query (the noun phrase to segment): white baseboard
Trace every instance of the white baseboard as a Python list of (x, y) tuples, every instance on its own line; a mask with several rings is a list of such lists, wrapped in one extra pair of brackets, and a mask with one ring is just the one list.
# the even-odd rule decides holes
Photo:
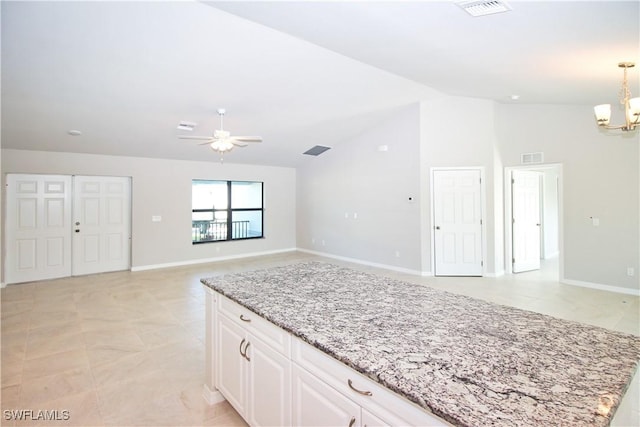
[(384, 264), (371, 262), (354, 258), (347, 257), (316, 251), (301, 248), (297, 248), (298, 251), (315, 255), (331, 258), (363, 265), (395, 271), (415, 275), (422, 275), (423, 271), (408, 269), (391, 265)]
[(485, 272), (484, 277), (489, 277), (493, 278), (503, 276), (505, 275), (505, 270), (501, 270), (494, 273), (486, 273)]
[(640, 296), (640, 290), (601, 284), (583, 281), (568, 279), (561, 279), (560, 283), (581, 287), (595, 289), (624, 294), (636, 296)]
[(207, 385), (205, 383), (203, 392), (203, 396), (208, 405), (213, 405), (219, 403), (225, 400), (225, 399), (222, 394), (218, 391), (211, 391)]
[(257, 252), (218, 257), (189, 260), (168, 263), (131, 267), (132, 272), (166, 268), (183, 266), (206, 263), (238, 259), (252, 257), (276, 254), (296, 251), (296, 248), (289, 248), (287, 249)]

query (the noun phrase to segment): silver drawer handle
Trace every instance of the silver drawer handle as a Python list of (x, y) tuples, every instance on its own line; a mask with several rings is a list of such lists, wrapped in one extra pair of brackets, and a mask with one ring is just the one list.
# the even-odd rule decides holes
[(244, 314), (241, 314), (240, 317), (241, 320), (245, 322), (251, 322), (251, 319), (246, 318), (242, 315)]
[(245, 349), (245, 353), (243, 353), (243, 349), (242, 349), (244, 342), (245, 344), (246, 339), (244, 338), (243, 338), (240, 344), (239, 349), (241, 356), (246, 357), (246, 347)]
[(355, 423), (356, 419), (355, 417), (352, 417), (349, 423), (348, 427), (353, 427)]
[(348, 379), (348, 384), (350, 388), (360, 394), (368, 396), (372, 396), (372, 392), (368, 391), (363, 391), (359, 390), (354, 387), (351, 379)]

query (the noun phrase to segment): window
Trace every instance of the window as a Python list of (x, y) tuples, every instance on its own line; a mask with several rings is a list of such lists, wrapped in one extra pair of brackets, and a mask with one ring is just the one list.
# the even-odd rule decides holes
[(258, 238), (263, 237), (263, 183), (247, 181), (226, 181), (192, 180), (192, 240), (193, 244), (206, 242)]

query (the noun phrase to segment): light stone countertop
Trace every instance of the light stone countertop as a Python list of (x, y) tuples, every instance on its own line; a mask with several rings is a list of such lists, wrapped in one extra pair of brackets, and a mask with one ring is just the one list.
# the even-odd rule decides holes
[(349, 366), (455, 425), (462, 426), (607, 426), (632, 378), (640, 358), (640, 337), (483, 301), (318, 261), (312, 261), (281, 267), (201, 279), (202, 283), (293, 334)]

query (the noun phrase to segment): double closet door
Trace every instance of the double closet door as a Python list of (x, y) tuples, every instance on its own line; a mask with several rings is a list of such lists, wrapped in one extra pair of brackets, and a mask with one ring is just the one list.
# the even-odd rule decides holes
[(126, 270), (130, 269), (131, 223), (131, 179), (126, 177), (84, 176), (22, 174), (8, 174), (6, 191), (5, 280), (7, 284), (112, 271)]

